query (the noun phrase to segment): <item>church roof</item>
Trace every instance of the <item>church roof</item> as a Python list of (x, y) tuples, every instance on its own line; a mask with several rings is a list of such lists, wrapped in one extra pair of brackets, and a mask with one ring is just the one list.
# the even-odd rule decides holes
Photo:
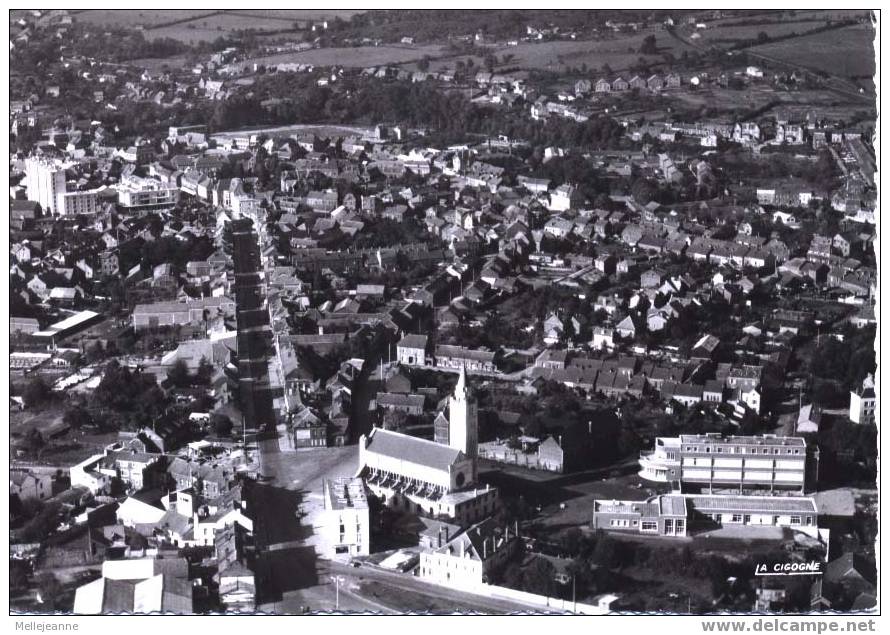
[(376, 428), (371, 432), (366, 446), (368, 450), (381, 455), (445, 471), (457, 462), (466, 459), (465, 455), (459, 450), (431, 441), (392, 431)]

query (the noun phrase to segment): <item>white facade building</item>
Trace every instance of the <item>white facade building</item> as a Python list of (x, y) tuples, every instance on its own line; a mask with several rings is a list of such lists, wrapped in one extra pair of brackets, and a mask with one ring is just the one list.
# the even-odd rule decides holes
[(69, 166), (59, 162), (51, 161), (38, 157), (30, 157), (25, 160), (25, 183), (28, 200), (40, 203), (44, 215), (58, 214), (56, 208), (58, 199), (58, 195), (66, 192), (66, 170)]
[(340, 478), (333, 480), (324, 480), (324, 513), (321, 527), (326, 555), (331, 558), (349, 556), (368, 555), (370, 551), (370, 515), (364, 482), (359, 478)]
[(752, 490), (756, 489), (804, 491), (807, 471), (807, 442), (801, 437), (778, 437), (774, 435), (725, 437), (715, 434), (702, 435), (683, 435), (674, 438), (662, 437), (657, 438), (654, 452), (641, 454), (639, 476), (650, 481), (678, 483), (681, 489), (695, 485), (705, 490)]
[(876, 424), (876, 415), (877, 399), (875, 391), (873, 377), (870, 375), (864, 380), (861, 388), (850, 393), (850, 418), (854, 423), (867, 424)]
[(56, 204), (53, 209), (56, 215), (63, 216), (71, 216), (80, 214), (91, 215), (95, 214), (99, 211), (100, 207), (98, 194), (100, 190), (86, 190), (84, 191), (61, 192), (56, 195)]

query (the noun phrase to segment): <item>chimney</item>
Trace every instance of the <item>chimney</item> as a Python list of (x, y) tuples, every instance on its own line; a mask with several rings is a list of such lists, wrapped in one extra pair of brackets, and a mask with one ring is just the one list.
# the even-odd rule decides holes
[(448, 526), (446, 526), (442, 529), (444, 529), (444, 534), (446, 543), (449, 539), (449, 537), (450, 531)]
[(437, 538), (437, 547), (441, 548), (443, 544), (442, 529), (440, 526)]
[(558, 438), (558, 443), (561, 449), (562, 443), (562, 435), (559, 435)]
[(487, 560), (487, 552), (488, 538), (486, 537), (484, 538), (483, 539), (483, 560)]
[(589, 435), (592, 434), (592, 421), (588, 421), (588, 433)]

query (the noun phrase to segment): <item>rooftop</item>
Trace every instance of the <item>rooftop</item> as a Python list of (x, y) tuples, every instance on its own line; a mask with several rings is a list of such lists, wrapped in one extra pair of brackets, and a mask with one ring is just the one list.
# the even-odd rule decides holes
[(364, 483), (361, 478), (353, 478), (344, 477), (331, 480), (324, 480), (325, 509), (334, 510), (347, 508), (360, 509), (368, 509), (368, 503)]
[(706, 444), (737, 445), (778, 446), (782, 446), (805, 447), (806, 443), (802, 437), (793, 437), (769, 435), (755, 436), (723, 436), (711, 434), (705, 434), (703, 435), (680, 435), (680, 443), (685, 444), (689, 443)]
[(367, 438), (367, 450), (375, 453), (402, 461), (430, 467), (439, 470), (447, 471), (454, 463), (465, 458), (462, 452), (454, 448), (431, 441), (396, 432), (388, 431), (381, 428), (375, 428)]
[(810, 497), (768, 496), (697, 495), (686, 495), (685, 497), (695, 510), (702, 512), (729, 511), (736, 512), (804, 513), (817, 513), (815, 499)]

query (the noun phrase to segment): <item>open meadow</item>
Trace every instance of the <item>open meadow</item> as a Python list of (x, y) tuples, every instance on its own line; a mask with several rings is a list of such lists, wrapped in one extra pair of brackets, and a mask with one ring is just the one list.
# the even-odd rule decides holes
[(188, 9), (159, 11), (110, 9), (106, 10), (85, 10), (74, 13), (77, 20), (96, 25), (143, 28), (146, 39), (155, 39), (167, 37), (189, 43), (213, 40), (235, 31), (252, 29), (262, 33), (271, 33), (293, 29), (296, 22), (305, 27), (309, 24), (337, 18), (346, 19), (361, 11), (355, 10), (325, 9), (292, 9), (254, 10), (249, 9), (227, 10)]
[(753, 47), (750, 51), (778, 60), (803, 66), (816, 71), (822, 71), (843, 77), (860, 77), (875, 74), (875, 57), (874, 52), (875, 30), (867, 25), (856, 25), (802, 37)]
[(419, 60), (425, 56), (436, 57), (442, 55), (444, 49), (438, 45), (414, 46), (391, 46), (374, 46), (321, 48), (304, 51), (283, 53), (250, 59), (250, 63), (264, 64), (268, 66), (285, 63), (297, 63), (324, 66), (364, 67), (393, 64), (400, 64)]

